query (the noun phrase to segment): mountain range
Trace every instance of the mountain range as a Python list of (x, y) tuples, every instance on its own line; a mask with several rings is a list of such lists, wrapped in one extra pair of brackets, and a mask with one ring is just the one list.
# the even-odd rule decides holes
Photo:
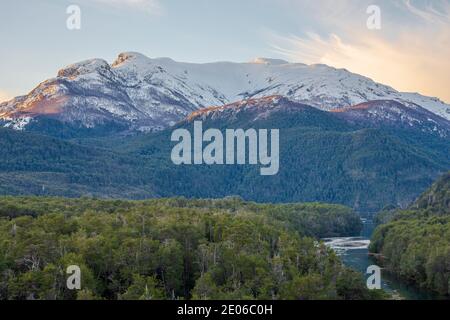
[[(248, 63), (223, 62), (203, 64), (179, 63), (167, 58), (151, 59), (137, 53), (122, 53), (112, 65), (98, 58), (74, 64), (59, 71), (57, 77), (43, 82), (28, 94), (0, 104), (0, 117), (4, 128), (0, 128), (0, 194), (28, 194), (70, 196), (88, 196), (136, 199), (175, 196), (214, 198), (237, 195), (247, 200), (262, 202), (324, 202), (346, 204), (361, 212), (374, 212), (389, 204), (406, 207), (441, 174), (450, 169), (450, 106), (437, 99), (410, 93), (400, 93), (391, 88), (345, 70), (322, 65), (307, 65), (260, 58)], [(261, 177), (257, 167), (248, 165), (226, 166), (177, 166), (170, 161), (170, 154), (173, 144), (169, 137), (175, 128), (192, 129), (194, 120), (202, 120), (204, 128), (217, 128), (223, 131), (228, 128), (263, 128), (280, 130), (280, 172), (274, 177)]]
[(258, 58), (248, 63), (222, 62), (199, 64), (177, 62), (168, 58), (152, 59), (135, 52), (120, 53), (118, 58), (111, 64), (101, 59), (92, 59), (73, 64), (60, 70), (55, 78), (49, 79), (41, 83), (28, 94), (0, 104), (0, 118), (5, 126), (17, 129), (27, 128), (38, 131), (48, 127), (59, 127), (62, 122), (65, 128), (92, 129), (88, 131), (109, 133), (126, 130), (152, 131), (160, 130), (176, 123), (196, 110), (213, 106), (219, 106), (247, 99), (255, 99), (275, 95), (286, 97), (293, 101), (309, 105), (325, 111), (342, 109), (371, 101), (386, 100), (395, 101), (410, 109), (422, 108), (450, 121), (450, 106), (436, 98), (431, 98), (413, 93), (401, 93), (388, 86), (377, 83), (368, 78), (350, 72), (344, 69), (338, 69), (323, 65), (307, 65), (299, 63), (289, 63), (283, 60)]

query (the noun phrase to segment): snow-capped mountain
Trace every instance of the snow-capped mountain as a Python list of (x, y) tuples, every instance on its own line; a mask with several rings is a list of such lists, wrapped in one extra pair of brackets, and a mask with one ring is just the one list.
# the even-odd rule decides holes
[(393, 100), (413, 109), (419, 106), (450, 121), (450, 106), (437, 99), (411, 93), (401, 93), (388, 86), (377, 83), (368, 78), (341, 69), (337, 69), (324, 65), (309, 65), (287, 62), (282, 60), (259, 58), (247, 63), (220, 62), (200, 64), (176, 62), (168, 58), (151, 59), (141, 54), (130, 52), (120, 54), (112, 64), (100, 59), (88, 60), (71, 65), (59, 71), (56, 77), (43, 82), (28, 94), (0, 104), (0, 119), (3, 119), (4, 125), (18, 129), (26, 128), (29, 124), (41, 118), (51, 118), (91, 128), (101, 124), (118, 123), (136, 130), (149, 130), (158, 129), (171, 125), (185, 117), (193, 111), (210, 106), (219, 106), (246, 99), (280, 95), (293, 101), (309, 105), (326, 111), (338, 109), (376, 100)]

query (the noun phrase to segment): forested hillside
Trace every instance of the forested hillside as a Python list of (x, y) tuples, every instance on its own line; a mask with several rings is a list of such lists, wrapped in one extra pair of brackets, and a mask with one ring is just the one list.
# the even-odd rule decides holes
[[(248, 203), (236, 198), (220, 200), (188, 200), (181, 198), (140, 201), (46, 198), (21, 198), (7, 197), (0, 200), (0, 299), (7, 299), (366, 299), (383, 297), (380, 292), (367, 290), (360, 274), (345, 268), (335, 253), (317, 241), (317, 237), (333, 235), (349, 235), (357, 233), (361, 227), (360, 219), (350, 209), (340, 206), (316, 204), (268, 205)], [(79, 265), (82, 272), (82, 290), (70, 291), (65, 287), (67, 265)]]
[[(389, 204), (407, 206), (443, 172), (450, 166), (450, 141), (430, 136), (418, 132), (394, 131), (390, 129), (351, 127), (327, 113), (305, 106), (299, 107), (293, 112), (288, 105), (278, 112), (273, 112), (266, 118), (261, 116), (257, 121), (248, 122), (258, 116), (253, 110), (241, 110), (238, 116), (230, 115), (227, 119), (203, 118), (204, 131), (208, 128), (218, 128), (223, 131), (227, 128), (280, 128), (280, 166), (278, 174), (274, 176), (260, 176), (258, 166), (173, 166), (169, 159), (171, 150), (174, 144), (167, 144), (172, 130), (165, 131), (150, 135), (119, 139), (102, 146), (118, 151), (146, 158), (158, 168), (153, 180), (162, 196), (210, 197), (218, 198), (230, 195), (238, 195), (248, 200), (263, 202), (309, 202), (314, 201), (343, 204), (352, 207), (360, 212), (375, 212)], [(192, 122), (188, 121), (179, 125), (192, 131)]]
[(382, 213), (381, 221), (386, 222), (377, 228), (373, 235), (370, 250), (380, 255), (385, 266), (397, 275), (425, 288), (430, 289), (444, 295), (450, 295), (450, 172), (438, 180), (429, 190), (422, 194), (416, 202), (407, 210), (387, 210)]
[(23, 132), (0, 128), (0, 182), (0, 195), (52, 195), (72, 197), (84, 196), (123, 197), (132, 199), (156, 196), (151, 181), (151, 165), (146, 166), (141, 159), (100, 148), (88, 147), (43, 135)]
[[(271, 99), (262, 99), (251, 102), (249, 107), (245, 103), (230, 106), (222, 112), (209, 115), (208, 110), (195, 113), (188, 119), (167, 130), (144, 134), (133, 134), (91, 136), (87, 133), (72, 139), (64, 127), (53, 128), (62, 134), (57, 138), (33, 133), (0, 129), (0, 195), (33, 195), (75, 197), (92, 196), (105, 198), (142, 199), (157, 197), (219, 198), (236, 195), (250, 201), (280, 203), (293, 202), (321, 202), (341, 204), (349, 206), (362, 213), (375, 212), (389, 204), (404, 207), (408, 205), (441, 174), (450, 168), (450, 141), (448, 137), (423, 132), (420, 128), (390, 125), (358, 123), (349, 123), (333, 114), (281, 98), (276, 103)], [(260, 165), (175, 165), (171, 160), (171, 151), (175, 144), (170, 138), (174, 129), (183, 127), (192, 131), (192, 123), (194, 119), (203, 120), (203, 128), (231, 129), (272, 128), (280, 130), (280, 162), (278, 174), (273, 176), (260, 176)]]

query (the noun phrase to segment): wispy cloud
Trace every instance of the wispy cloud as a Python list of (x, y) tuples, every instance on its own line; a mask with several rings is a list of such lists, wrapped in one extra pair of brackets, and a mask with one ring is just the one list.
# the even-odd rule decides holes
[(450, 22), (450, 2), (446, 1), (436, 0), (423, 2), (421, 3), (410, 0), (402, 0), (401, 4), (405, 8), (412, 14), (428, 22), (433, 23), (443, 23), (445, 24)]
[(128, 8), (130, 9), (141, 10), (150, 14), (158, 15), (162, 14), (163, 10), (162, 6), (159, 0), (92, 0), (95, 2), (117, 8)]
[[(376, 31), (368, 30), (365, 25), (365, 7), (360, 8), (360, 16), (354, 14), (350, 17), (341, 2), (341, 15), (324, 18), (322, 15), (317, 15), (319, 26), (323, 18), (322, 25), (327, 25), (333, 19), (333, 32), (307, 32), (301, 35), (280, 35), (272, 32), (270, 36), (273, 49), (278, 53), (293, 61), (308, 63), (322, 63), (349, 70), (372, 78), (377, 81), (390, 85), (399, 90), (419, 92), (428, 95), (436, 96), (450, 102), (450, 40), (450, 1), (433, 0), (433, 2), (421, 1), (414, 3), (409, 0), (397, 0), (393, 3), (397, 9), (394, 16), (390, 10), (391, 16), (385, 15), (382, 21), (382, 30)], [(402, 15), (413, 15), (416, 20), (406, 26), (401, 22)], [(382, 10), (382, 18), (387, 9), (384, 5), (380, 5)], [(349, 10), (355, 10), (354, 3)], [(320, 6), (324, 5), (318, 1)]]

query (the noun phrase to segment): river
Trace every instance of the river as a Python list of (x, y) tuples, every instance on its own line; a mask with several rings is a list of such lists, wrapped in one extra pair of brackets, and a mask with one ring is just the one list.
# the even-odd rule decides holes
[[(368, 255), (368, 247), (370, 243), (370, 239), (375, 227), (371, 219), (362, 219), (364, 226), (360, 236), (358, 237), (349, 237), (329, 238), (323, 239), (326, 245), (334, 249), (341, 257), (345, 265), (346, 265), (362, 273), (367, 278), (369, 276), (366, 272), (368, 266), (376, 264), (376, 261)], [(408, 284), (383, 270), (382, 269), (381, 280), (382, 289), (393, 295), (394, 298), (410, 300), (424, 300), (439, 299), (439, 296), (433, 294)]]

